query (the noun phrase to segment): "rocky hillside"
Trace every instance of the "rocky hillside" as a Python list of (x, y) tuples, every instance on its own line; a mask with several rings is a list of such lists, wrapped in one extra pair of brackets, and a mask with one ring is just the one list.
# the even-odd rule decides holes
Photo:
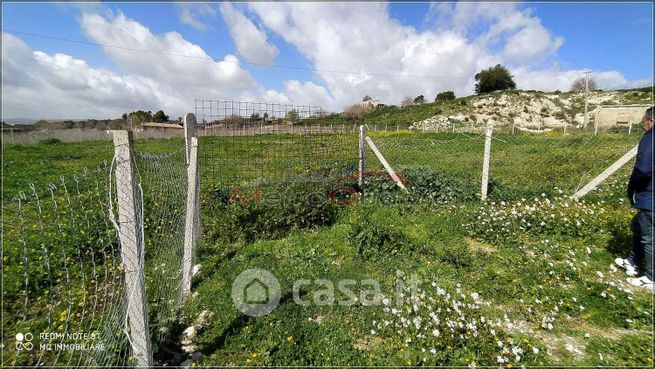
[[(480, 126), (492, 121), (495, 126), (514, 126), (520, 129), (528, 130), (562, 128), (565, 124), (575, 127), (581, 126), (584, 120), (584, 93), (548, 93), (533, 91), (506, 91), (498, 93), (487, 94), (480, 96), (472, 96), (460, 99), (460, 103), (450, 103), (433, 116), (411, 123), (410, 129), (446, 130), (453, 127)], [(648, 88), (643, 89), (612, 91), (595, 91), (589, 93), (589, 121), (592, 122), (595, 114), (601, 105), (646, 104), (652, 104), (653, 100), (652, 90)]]

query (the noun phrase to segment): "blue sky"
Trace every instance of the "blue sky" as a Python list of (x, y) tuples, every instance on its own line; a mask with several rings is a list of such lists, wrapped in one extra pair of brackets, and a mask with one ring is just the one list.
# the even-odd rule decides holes
[[(192, 109), (194, 98), (214, 98), (319, 105), (336, 112), (368, 95), (396, 104), (405, 96), (425, 95), (431, 99), (438, 91), (453, 90), (459, 95), (473, 94), (473, 75), (481, 69), (500, 63), (509, 67), (521, 89), (564, 90), (588, 68), (601, 87), (607, 89), (651, 85), (653, 73), (653, 4), (649, 3), (291, 3), (186, 4), (174, 3), (2, 3), (3, 37), (3, 117), (68, 118), (76, 108), (79, 116), (99, 117), (116, 116), (129, 109), (167, 110), (176, 116)], [(19, 32), (133, 49), (128, 50), (27, 35)], [(296, 69), (251, 65), (246, 62), (300, 67)], [(40, 101), (45, 92), (60, 99), (56, 102)], [(324, 70), (349, 71), (335, 74)]]

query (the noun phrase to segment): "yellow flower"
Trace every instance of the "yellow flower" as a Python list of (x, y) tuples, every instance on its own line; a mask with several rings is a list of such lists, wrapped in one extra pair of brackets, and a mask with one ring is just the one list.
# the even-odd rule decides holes
[(247, 358), (246, 361), (246, 363), (250, 363), (252, 360), (249, 358)]
[(259, 355), (257, 353), (253, 353), (252, 356), (254, 358), (255, 358)]
[(289, 342), (293, 340), (293, 336), (288, 336), (287, 339), (288, 343)]

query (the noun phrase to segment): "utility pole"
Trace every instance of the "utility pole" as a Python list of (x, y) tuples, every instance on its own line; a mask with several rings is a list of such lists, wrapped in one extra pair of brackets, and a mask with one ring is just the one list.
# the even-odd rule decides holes
[(585, 96), (584, 115), (584, 119), (583, 128), (586, 128), (588, 123), (588, 77), (590, 72), (586, 70), (585, 75)]

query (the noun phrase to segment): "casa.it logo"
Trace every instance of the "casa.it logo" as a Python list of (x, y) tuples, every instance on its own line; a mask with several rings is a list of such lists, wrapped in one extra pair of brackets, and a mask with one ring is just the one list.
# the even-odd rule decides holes
[(30, 351), (33, 349), (34, 345), (32, 342), (33, 338), (33, 334), (28, 332), (29, 333), (22, 334), (24, 333), (17, 333), (15, 337), (16, 339), (16, 350), (19, 351)]

